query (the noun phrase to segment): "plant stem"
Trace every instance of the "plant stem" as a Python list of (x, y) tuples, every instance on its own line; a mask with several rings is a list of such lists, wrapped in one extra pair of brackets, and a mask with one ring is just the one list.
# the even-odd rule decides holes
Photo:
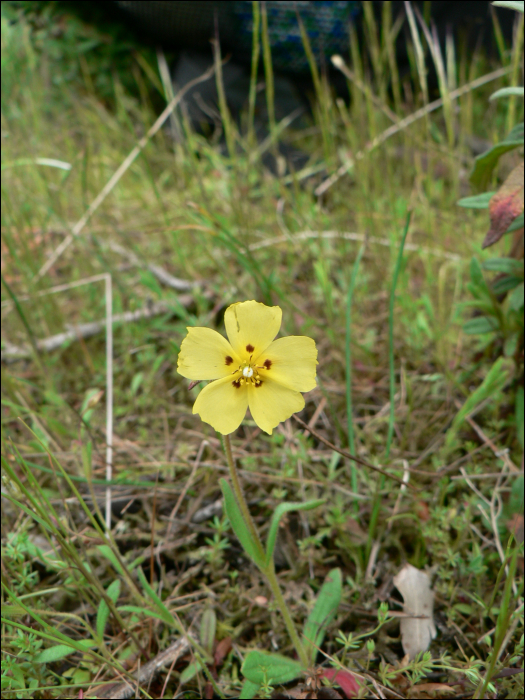
[(263, 546), (248, 508), (243, 492), (233, 458), (230, 437), (229, 435), (224, 435), (223, 439), (230, 475), (233, 485), (234, 491), (244, 519), (258, 548), (260, 557), (264, 561), (265, 554)]
[[(300, 661), (306, 669), (309, 665), (309, 660), (298, 634), (280, 588), (272, 559), (266, 566), (259, 566), (261, 572), (265, 576), (282, 615), (289, 635), (298, 655)], [(258, 547), (261, 561), (265, 561), (265, 554), (263, 546), (248, 508), (242, 489), (238, 473), (233, 459), (230, 436), (223, 435), (223, 442), (231, 478), (236, 498), (246, 524), (250, 531), (252, 536)]]
[(300, 661), (304, 668), (308, 668), (310, 664), (308, 656), (300, 639), (289, 611), (281, 591), (275, 571), (273, 558), (266, 568), (260, 570), (266, 577), (268, 582), (284, 620), (287, 630), (298, 655)]

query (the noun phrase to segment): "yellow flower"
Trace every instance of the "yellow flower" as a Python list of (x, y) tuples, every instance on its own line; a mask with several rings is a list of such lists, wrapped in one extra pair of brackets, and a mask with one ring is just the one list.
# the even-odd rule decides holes
[(300, 392), (311, 391), (316, 385), (317, 350), (313, 339), (302, 336), (292, 336), (274, 340), (281, 326), (282, 312), (280, 307), (268, 307), (253, 300), (231, 305), (226, 311), (224, 319), (228, 340), (214, 330), (203, 327), (188, 328), (188, 334), (182, 343), (177, 368), (180, 375), (192, 380), (214, 380), (201, 391), (192, 410), (223, 435), (230, 434), (239, 427), (249, 407), (253, 419), (260, 428), (269, 434), (278, 424), (304, 408), (305, 402)]

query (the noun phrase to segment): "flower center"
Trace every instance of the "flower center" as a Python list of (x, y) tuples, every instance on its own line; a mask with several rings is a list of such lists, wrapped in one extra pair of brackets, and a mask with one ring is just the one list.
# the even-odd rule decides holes
[[(236, 388), (246, 385), (250, 385), (256, 388), (260, 387), (264, 381), (258, 370), (263, 370), (263, 376), (265, 371), (271, 370), (272, 361), (266, 358), (261, 365), (252, 364), (252, 357), (254, 349), (253, 345), (247, 345), (246, 350), (251, 353), (249, 360), (244, 360), (240, 366), (231, 373), (235, 376), (231, 384)], [(229, 356), (225, 356), (225, 364), (228, 366), (233, 363), (233, 358)]]

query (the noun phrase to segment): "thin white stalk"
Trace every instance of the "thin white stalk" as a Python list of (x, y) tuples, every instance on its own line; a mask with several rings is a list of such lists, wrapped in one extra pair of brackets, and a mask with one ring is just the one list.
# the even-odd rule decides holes
[[(112, 301), (112, 279), (110, 274), (106, 274), (105, 285), (106, 321), (106, 478), (107, 482), (112, 481), (113, 427), (113, 324)], [(108, 483), (106, 487), (106, 529), (109, 534), (111, 528), (111, 485)]]

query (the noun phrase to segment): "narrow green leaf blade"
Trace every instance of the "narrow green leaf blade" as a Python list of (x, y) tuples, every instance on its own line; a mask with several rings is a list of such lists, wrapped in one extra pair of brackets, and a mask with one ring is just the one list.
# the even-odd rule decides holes
[(267, 540), (266, 555), (266, 565), (268, 565), (272, 558), (275, 546), (280, 520), (286, 512), (308, 510), (318, 507), (326, 501), (323, 499), (317, 499), (301, 503), (281, 503), (274, 511), (271, 521)]
[[(78, 651), (78, 649), (66, 644), (59, 644), (45, 649), (37, 655), (34, 659), (36, 663), (51, 663), (59, 660)], [(87, 649), (97, 645), (96, 644), (95, 640), (80, 640), (76, 643)]]
[[(110, 611), (108, 606), (105, 600), (101, 598), (97, 612), (96, 627), (96, 631), (99, 638), (103, 638), (105, 628)], [(120, 594), (120, 580), (116, 579), (108, 586), (107, 593), (108, 597), (116, 604), (117, 601)]]
[(524, 97), (524, 87), (507, 87), (498, 90), (490, 96), (489, 100), (492, 101), (501, 97), (506, 97), (515, 95)]
[(213, 650), (213, 645), (215, 640), (217, 621), (215, 610), (209, 606), (204, 612), (201, 619), (200, 632), (200, 640), (203, 647), (211, 654)]
[(484, 261), (482, 264), (482, 269), (510, 274), (519, 275), (523, 276), (523, 262), (510, 258), (492, 258)]
[(258, 548), (245, 522), (232, 490), (228, 482), (224, 479), (220, 479), (219, 483), (223, 494), (225, 511), (230, 522), (234, 532), (246, 553), (258, 567), (265, 566), (258, 552)]
[(470, 177), (470, 180), (474, 186), (482, 188), (488, 183), (492, 172), (499, 159), (503, 154), (524, 144), (524, 127), (522, 122), (514, 127), (505, 139), (487, 151), (476, 158), (474, 168)]
[(486, 192), (474, 196), (466, 197), (461, 199), (456, 202), (457, 205), (465, 208), (482, 209), (488, 209), (489, 207), (490, 200), (495, 193), (496, 192)]
[(298, 661), (293, 660), (281, 655), (262, 651), (255, 650), (248, 653), (242, 665), (241, 670), (245, 678), (255, 684), (259, 687), (266, 683), (277, 684), (281, 684), (289, 682), (300, 676), (304, 670)]
[(181, 684), (185, 684), (194, 678), (197, 673), (202, 669), (202, 664), (198, 661), (189, 664), (182, 672), (179, 679)]
[(463, 326), (463, 330), (465, 334), (472, 335), (480, 335), (495, 331), (499, 325), (497, 318), (490, 316), (482, 316), (477, 318), (469, 319)]
[(131, 612), (143, 615), (147, 617), (150, 617), (164, 621), (165, 621), (165, 616), (158, 613), (139, 606), (129, 605), (123, 605), (118, 607), (119, 612)]
[(137, 567), (137, 573), (138, 577), (145, 591), (150, 599), (154, 604), (159, 614), (163, 620), (170, 628), (177, 627), (172, 615), (161, 600), (157, 594), (152, 588), (148, 582), (141, 568)]
[(456, 415), (451, 426), (447, 432), (445, 442), (445, 447), (450, 447), (465, 418), (483, 401), (490, 397), (494, 397), (506, 384), (510, 379), (513, 373), (514, 363), (509, 359), (500, 357), (489, 370), (485, 378), (479, 387), (472, 392)]
[(524, 306), (525, 299), (524, 298), (524, 284), (522, 281), (514, 290), (510, 297), (509, 304), (512, 309), (517, 311)]
[(303, 636), (304, 645), (307, 653), (312, 663), (314, 662), (317, 652), (323, 641), (328, 626), (335, 617), (341, 599), (342, 589), (342, 577), (340, 569), (336, 568), (329, 572), (321, 588), (314, 607), (309, 616), (305, 625)]
[(506, 275), (503, 277), (494, 281), (493, 286), (493, 290), (495, 295), (503, 294), (508, 292), (516, 288), (520, 285), (523, 285), (523, 278), (520, 278), (513, 275)]

